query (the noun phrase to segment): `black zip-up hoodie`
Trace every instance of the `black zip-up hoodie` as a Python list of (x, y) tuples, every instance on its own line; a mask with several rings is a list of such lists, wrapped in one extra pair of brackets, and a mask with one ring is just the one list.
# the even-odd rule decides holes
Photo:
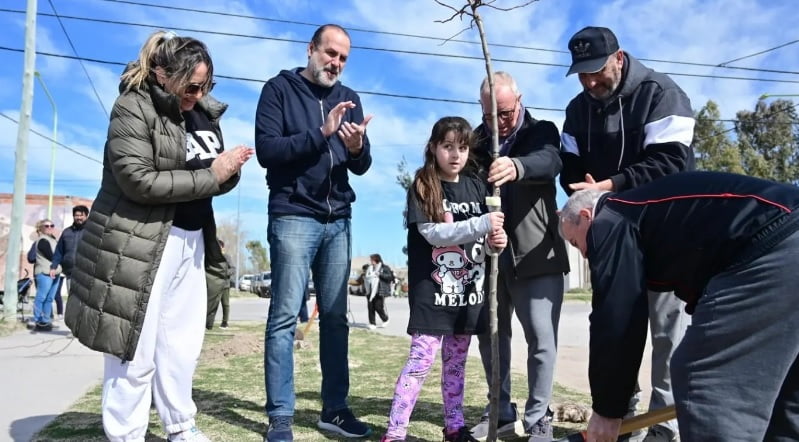
[(585, 181), (585, 174), (590, 173), (597, 182), (610, 178), (616, 191), (626, 190), (669, 174), (694, 169), (694, 154), (690, 145), (693, 137), (694, 119), (690, 101), (684, 92), (666, 75), (647, 68), (632, 56), (625, 53), (621, 83), (614, 95), (603, 101), (595, 100), (586, 90), (578, 95), (568, 104), (561, 139), (563, 168), (560, 175), (560, 183), (567, 194), (573, 193), (568, 184)]
[(358, 124), (363, 123), (363, 113), (359, 97), (354, 91), (338, 82), (330, 88), (315, 87), (316, 95), (300, 73), (304, 68), (296, 68), (292, 71), (284, 70), (264, 84), (257, 107), (255, 126), (255, 141), (256, 153), (259, 164), (267, 169), (266, 178), (269, 189), (268, 211), (270, 215), (296, 215), (309, 216), (322, 220), (349, 218), (351, 214), (351, 203), (355, 201), (355, 194), (348, 181), (348, 170), (358, 175), (364, 174), (371, 165), (370, 143), (365, 135), (363, 142), (363, 149), (358, 157), (351, 156), (343, 142), (336, 133), (325, 139), (320, 129), (331, 109), (340, 102), (351, 101), (356, 104), (355, 108), (347, 110), (342, 120)]
[[(647, 335), (648, 308), (647, 289), (664, 292), (671, 291), (687, 303), (686, 310), (691, 314), (711, 279), (723, 272), (732, 272), (764, 254), (799, 228), (799, 189), (793, 186), (740, 175), (712, 172), (690, 172), (666, 176), (638, 188), (619, 193), (605, 193), (595, 205), (593, 222), (587, 232), (587, 254), (590, 264), (593, 294), (590, 321), (590, 351), (589, 374), (594, 410), (604, 417), (620, 418), (627, 412), (629, 399), (633, 392)], [(754, 303), (758, 294), (752, 293)]]

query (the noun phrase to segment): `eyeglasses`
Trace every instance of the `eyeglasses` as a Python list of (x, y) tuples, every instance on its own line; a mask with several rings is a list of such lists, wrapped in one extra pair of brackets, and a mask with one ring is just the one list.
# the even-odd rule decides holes
[(213, 82), (207, 83), (192, 83), (186, 86), (184, 90), (184, 94), (189, 95), (195, 95), (202, 91), (204, 95), (211, 92), (215, 86), (216, 83), (212, 81)]
[(42, 227), (45, 228), (51, 228), (55, 227), (54, 224), (43, 224)]
[[(497, 116), (498, 120), (508, 121), (512, 119), (515, 113), (518, 106), (519, 98), (518, 96), (517, 99), (513, 107), (514, 108), (502, 110), (497, 112)], [(488, 113), (483, 115), (483, 121), (487, 122), (491, 120), (492, 114)]]
[[(499, 111), (497, 114), (497, 118), (500, 120), (504, 120), (505, 121), (510, 120), (513, 116), (515, 112), (515, 107), (514, 109), (508, 110)], [(483, 117), (484, 121), (490, 121), (491, 119), (491, 115), (493, 114), (483, 114)]]

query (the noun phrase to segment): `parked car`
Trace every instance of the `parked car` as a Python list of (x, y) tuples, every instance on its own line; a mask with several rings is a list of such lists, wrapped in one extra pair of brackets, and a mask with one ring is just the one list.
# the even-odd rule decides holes
[(261, 282), (262, 274), (260, 273), (256, 273), (258, 274), (253, 275), (252, 282), (250, 287), (250, 291), (254, 294), (258, 295)]
[(244, 291), (250, 291), (253, 280), (253, 279), (255, 275), (249, 274), (245, 274), (240, 277), (239, 282), (239, 290)]
[(271, 298), (271, 272), (267, 271), (260, 274), (260, 281), (257, 293), (259, 297), (267, 298)]

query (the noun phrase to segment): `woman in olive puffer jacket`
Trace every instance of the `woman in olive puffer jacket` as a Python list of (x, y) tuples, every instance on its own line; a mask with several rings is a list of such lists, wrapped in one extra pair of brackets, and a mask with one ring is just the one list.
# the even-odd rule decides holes
[(239, 170), (254, 152), (243, 145), (224, 151), (218, 121), (227, 106), (207, 95), (213, 86), (213, 65), (203, 42), (160, 31), (151, 35), (142, 48), (137, 61), (129, 65), (121, 79), (120, 94), (112, 110), (105, 151), (102, 183), (78, 246), (65, 322), (82, 344), (106, 354), (102, 409), (104, 430), (110, 440), (144, 440), (149, 419), (149, 406), (152, 397), (168, 434), (168, 440), (207, 440), (194, 425), (195, 405), (191, 397), (192, 377), (202, 347), (207, 300), (205, 272), (227, 278), (224, 259), (217, 242), (211, 197), (230, 191), (238, 182)]

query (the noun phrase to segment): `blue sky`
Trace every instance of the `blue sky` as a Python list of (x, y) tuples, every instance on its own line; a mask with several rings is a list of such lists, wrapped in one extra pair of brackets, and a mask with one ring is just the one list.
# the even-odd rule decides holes
[[(482, 57), (480, 45), (386, 34), (403, 33), (448, 39), (469, 25), (465, 22), (436, 23), (451, 14), (432, 0), (393, 2), (369, 0), (287, 1), (140, 0), (145, 3), (262, 17), (274, 20), (257, 20), (96, 0), (39, 0), (38, 13), (52, 15), (54, 5), (80, 57), (123, 63), (133, 59), (146, 36), (156, 28), (201, 30), (176, 32), (196, 37), (209, 44), (216, 74), (260, 80), (252, 82), (218, 78), (214, 96), (231, 105), (222, 122), (225, 145), (253, 144), (253, 118), (262, 83), (284, 69), (306, 65), (305, 46), (317, 24), (333, 22), (350, 29), (353, 47), (342, 81), (361, 93), (365, 114), (375, 114), (368, 128), (374, 162), (366, 176), (351, 178), (358, 197), (353, 209), (353, 255), (379, 252), (389, 264), (402, 265), (405, 234), (402, 224), (404, 193), (395, 182), (397, 164), (405, 157), (413, 171), (421, 162), (423, 146), (434, 122), (444, 115), (460, 115), (479, 125), (478, 89), (485, 72), (483, 61), (452, 56)], [(483, 10), (489, 43), (519, 47), (491, 47), (495, 69), (508, 71), (516, 78), (523, 95), (522, 101), (536, 118), (550, 120), (561, 126), (564, 112), (534, 108), (561, 109), (582, 89), (575, 77), (564, 78), (566, 67), (570, 60), (565, 47), (571, 35), (587, 24), (612, 27), (623, 48), (639, 58), (715, 65), (792, 41), (797, 36), (785, 31), (799, 21), (799, 11), (791, 0), (619, 0), (613, 1), (542, 0), (509, 12)], [(116, 97), (121, 66), (84, 61), (100, 99), (96, 97), (80, 64), (74, 60), (38, 55), (35, 63), (58, 108), (58, 139), (87, 157), (57, 148), (55, 193), (94, 198), (100, 182), (102, 153), (108, 119), (99, 102), (109, 111)], [(720, 104), (723, 118), (734, 118), (735, 111), (752, 108), (761, 94), (799, 94), (798, 75), (647, 61), (643, 63), (661, 72), (794, 81), (786, 83), (673, 75), (674, 80), (685, 90), (697, 110), (710, 98)], [(24, 14), (9, 11), (25, 11), (26, 0), (3, 0), (0, 13), (0, 54), (0, 112), (18, 120), (21, 100), (23, 53), (10, 50), (24, 48)], [(235, 221), (239, 194), (241, 223), (247, 237), (265, 242), (267, 192), (263, 170), (254, 159), (245, 166), (240, 189), (213, 201), (218, 219)], [(47, 194), (50, 169), (50, 142), (31, 133), (26, 192)], [(737, 67), (799, 71), (799, 48), (796, 44), (730, 64)], [(0, 116), (0, 192), (11, 192), (17, 125)], [(40, 15), (37, 20), (36, 46), (39, 52), (74, 55), (56, 18)], [(35, 84), (32, 128), (51, 135), (53, 112), (39, 82)], [(475, 103), (469, 104), (388, 97), (365, 92), (441, 98)], [(476, 28), (457, 35), (458, 40), (478, 41)], [(93, 22), (77, 18), (146, 24), (150, 27)], [(273, 40), (221, 35), (212, 32), (269, 37)], [(496, 6), (509, 7), (524, 1), (497, 0)]]

